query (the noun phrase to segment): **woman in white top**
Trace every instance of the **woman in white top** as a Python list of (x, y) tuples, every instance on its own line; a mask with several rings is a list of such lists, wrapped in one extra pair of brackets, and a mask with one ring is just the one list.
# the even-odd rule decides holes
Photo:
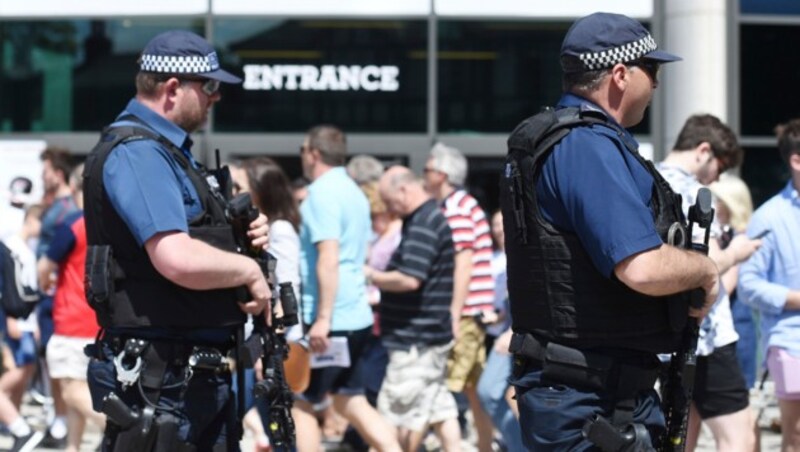
[[(277, 260), (275, 273), (278, 284), (288, 282), (292, 283), (296, 298), (299, 300), (300, 272), (299, 264), (300, 254), (299, 226), (300, 222), (299, 208), (293, 196), (288, 178), (282, 168), (273, 160), (267, 157), (259, 157), (246, 160), (241, 163), (241, 168), (246, 176), (247, 183), (254, 205), (267, 216), (270, 226), (270, 238), (268, 250)], [(302, 333), (300, 328), (292, 328), (287, 334), (287, 339), (291, 341), (299, 338)]]
[[(299, 267), (300, 249), (299, 233), (300, 218), (299, 209), (291, 189), (288, 178), (280, 166), (272, 159), (265, 157), (259, 157), (246, 160), (230, 169), (234, 183), (234, 194), (249, 192), (254, 205), (267, 216), (270, 226), (270, 239), (267, 251), (277, 259), (275, 274), (277, 284), (288, 282), (292, 283), (295, 299), (299, 301), (300, 279), (300, 271)], [(270, 450), (261, 419), (254, 410), (250, 410), (244, 420), (245, 425), (252, 430), (257, 440), (257, 450)], [(299, 324), (290, 328), (286, 333), (287, 340), (291, 342), (302, 337), (302, 328)], [(300, 314), (298, 305), (298, 318), (302, 318)]]

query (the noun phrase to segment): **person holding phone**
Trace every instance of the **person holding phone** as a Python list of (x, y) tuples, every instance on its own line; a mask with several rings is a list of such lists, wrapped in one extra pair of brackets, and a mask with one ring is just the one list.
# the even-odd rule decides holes
[(789, 168), (790, 178), (785, 187), (756, 210), (747, 230), (748, 235), (754, 235), (770, 230), (763, 238), (763, 246), (740, 268), (738, 290), (741, 300), (760, 310), (761, 343), (766, 355), (766, 365), (775, 384), (775, 394), (779, 402), (782, 430), (782, 450), (798, 450), (800, 446), (800, 243), (796, 239), (797, 231), (800, 224), (800, 202), (797, 195), (800, 190), (800, 119), (794, 119), (776, 129), (778, 136), (778, 150)]
[[(725, 284), (725, 276), (735, 271), (735, 266), (749, 257), (760, 246), (760, 240), (751, 239), (744, 235), (735, 236), (724, 250), (720, 241), (722, 228), (718, 217), (711, 225), (711, 237), (708, 254), (718, 267), (724, 287), (701, 328), (693, 397), (687, 439), (687, 450), (693, 450), (697, 442), (701, 421), (710, 427), (719, 451), (753, 451), (755, 446), (754, 419), (749, 406), (749, 390), (740, 370), (736, 346), (738, 336), (734, 328), (728, 293), (734, 288)], [(694, 203), (698, 189), (717, 180), (727, 169), (739, 166), (744, 155), (732, 130), (712, 114), (690, 116), (684, 124), (671, 151), (656, 167), (675, 192), (682, 196), (684, 215)], [(706, 231), (696, 230), (692, 241), (698, 242)]]

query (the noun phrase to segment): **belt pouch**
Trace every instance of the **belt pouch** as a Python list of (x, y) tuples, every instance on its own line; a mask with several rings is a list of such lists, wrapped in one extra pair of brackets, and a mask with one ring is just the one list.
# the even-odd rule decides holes
[(583, 352), (579, 350), (550, 342), (546, 345), (545, 360), (542, 375), (542, 380), (592, 390), (601, 390), (607, 388), (607, 379), (614, 362), (613, 358), (603, 355)]

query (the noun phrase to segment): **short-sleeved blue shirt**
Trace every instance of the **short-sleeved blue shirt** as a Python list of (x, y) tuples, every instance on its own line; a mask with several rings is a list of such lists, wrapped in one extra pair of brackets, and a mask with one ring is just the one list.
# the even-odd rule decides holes
[(316, 317), (319, 288), (316, 267), (318, 259), (317, 243), (326, 240), (337, 240), (339, 247), (338, 287), (334, 304), (331, 331), (352, 331), (365, 328), (373, 324), (373, 315), (367, 301), (365, 280), (363, 270), (366, 259), (367, 244), (371, 233), (371, 224), (368, 201), (362, 191), (348, 175), (343, 167), (336, 167), (329, 170), (310, 185), (308, 196), (301, 205), (302, 224), (300, 234), (301, 248), (302, 308), (305, 324), (312, 325)]
[[(202, 212), (202, 206), (195, 189), (185, 172), (162, 144), (148, 139), (118, 144), (108, 157), (103, 169), (103, 182), (110, 201), (137, 241), (140, 246), (157, 233), (172, 231), (188, 232), (188, 221)], [(182, 150), (192, 164), (197, 165), (190, 152), (192, 142), (187, 132), (133, 98), (111, 126), (142, 125), (165, 138)], [(134, 115), (142, 123), (134, 122), (124, 117)]]
[(68, 256), (75, 246), (77, 238), (73, 229), (73, 224), (83, 216), (83, 211), (79, 211), (69, 214), (57, 229), (46, 255), (52, 262), (60, 263)]
[[(538, 199), (544, 218), (559, 228), (576, 234), (600, 273), (610, 278), (617, 263), (635, 254), (658, 247), (663, 243), (656, 231), (654, 217), (650, 204), (653, 191), (653, 178), (632, 153), (626, 150), (623, 140), (614, 129), (600, 125), (575, 128), (556, 146), (543, 165), (541, 176), (536, 185)], [(583, 98), (572, 94), (564, 94), (557, 107), (576, 107), (603, 112), (598, 106)], [(620, 126), (625, 139), (636, 144), (632, 136)]]
[(43, 214), (41, 222), (41, 230), (36, 252), (36, 257), (39, 258), (45, 256), (59, 226), (64, 223), (66, 218), (72, 214), (79, 211), (78, 207), (72, 195), (68, 195), (62, 197), (56, 198)]

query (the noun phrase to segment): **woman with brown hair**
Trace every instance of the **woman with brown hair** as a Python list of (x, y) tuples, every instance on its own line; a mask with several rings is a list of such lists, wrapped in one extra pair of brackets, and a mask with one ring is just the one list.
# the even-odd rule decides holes
[[(276, 284), (291, 282), (295, 293), (295, 298), (299, 301), (300, 272), (299, 268), (300, 248), (299, 233), (300, 217), (298, 205), (293, 195), (289, 180), (282, 168), (272, 159), (265, 157), (255, 157), (243, 161), (236, 165), (231, 165), (231, 174), (234, 184), (234, 194), (249, 192), (253, 203), (267, 217), (270, 227), (270, 239), (267, 251), (277, 259), (275, 271)], [(303, 364), (298, 372), (292, 371), (300, 361), (308, 362), (307, 354), (298, 349), (299, 345), (294, 343), (302, 336), (302, 327), (298, 324), (286, 330), (286, 338), (292, 348), (289, 361), (284, 363), (287, 381), (294, 392), (302, 392), (307, 385), (310, 368)], [(253, 414), (248, 413), (244, 422), (254, 433), (257, 438), (257, 450), (269, 450), (261, 424)], [(262, 422), (266, 417), (262, 406), (258, 406)]]
[[(250, 193), (253, 204), (267, 216), (270, 226), (270, 241), (268, 251), (277, 258), (276, 272), (277, 283), (291, 282), (299, 300), (300, 275), (299, 270), (300, 244), (298, 235), (300, 222), (299, 208), (293, 196), (288, 178), (282, 168), (273, 160), (267, 157), (256, 157), (242, 161), (239, 167), (240, 173), (233, 172), (233, 176), (241, 191)], [(294, 337), (299, 331), (287, 333), (287, 339), (294, 340), (300, 336)]]

